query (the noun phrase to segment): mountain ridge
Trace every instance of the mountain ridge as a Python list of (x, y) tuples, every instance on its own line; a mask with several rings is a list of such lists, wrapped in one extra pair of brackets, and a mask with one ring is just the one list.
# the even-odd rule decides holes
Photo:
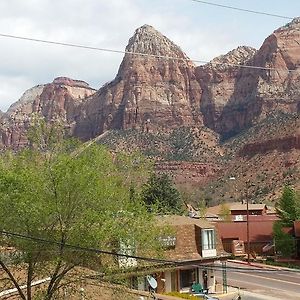
[[(300, 166), (295, 162), (299, 156), (297, 133), (300, 124), (291, 116), (298, 116), (300, 108), (300, 29), (300, 17), (277, 29), (266, 39), (258, 50), (251, 47), (241, 46), (212, 60), (207, 64), (197, 67), (180, 48), (150, 25), (142, 25), (129, 40), (124, 57), (115, 78), (96, 91), (85, 82), (64, 77), (55, 78), (53, 82), (33, 88), (0, 117), (0, 131), (2, 148), (10, 147), (16, 149), (26, 146), (26, 132), (29, 127), (32, 113), (39, 113), (49, 122), (54, 119), (59, 119), (67, 130), (69, 135), (77, 137), (84, 141), (95, 138), (105, 132), (110, 131), (103, 141), (112, 148), (128, 151), (132, 149), (142, 149), (146, 154), (152, 153), (158, 161), (171, 162), (161, 169), (172, 170), (177, 166), (181, 171), (176, 176), (187, 181), (191, 184), (201, 184), (205, 192), (221, 199), (231, 198), (228, 192), (234, 193), (239, 200), (246, 188), (244, 181), (258, 178), (261, 171), (269, 180), (262, 192), (258, 190), (256, 196), (268, 195), (271, 199), (276, 196), (280, 181), (297, 185), (296, 175)], [(236, 177), (240, 192), (225, 191), (227, 184), (226, 178), (232, 176)], [(290, 173), (293, 167), (293, 177), (283, 176), (280, 168)], [(195, 169), (186, 161), (203, 164)], [(268, 165), (272, 165), (275, 175), (269, 172)], [(273, 155), (277, 151), (281, 152), (276, 160)], [(210, 180), (203, 178), (206, 169)], [(252, 178), (248, 172), (255, 172)], [(180, 160), (181, 164), (171, 163)], [(285, 155), (290, 157), (286, 163)]]

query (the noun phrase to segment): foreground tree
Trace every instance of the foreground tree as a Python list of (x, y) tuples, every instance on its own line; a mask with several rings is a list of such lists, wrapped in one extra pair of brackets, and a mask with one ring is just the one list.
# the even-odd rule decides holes
[(291, 257), (296, 251), (294, 238), (290, 234), (286, 232), (285, 228), (292, 227), (294, 221), (300, 218), (300, 200), (298, 193), (289, 186), (285, 186), (283, 190), (282, 195), (279, 200), (276, 206), (276, 210), (278, 217), (279, 215), (280, 220), (275, 222), (273, 228), (273, 233), (275, 245), (275, 251), (281, 255), (287, 257)]
[[(156, 230), (152, 223), (152, 215), (148, 213), (145, 205), (138, 198), (130, 199), (130, 187), (134, 181), (133, 175), (139, 173), (136, 166), (132, 167), (128, 162), (130, 158), (124, 159), (124, 154), (119, 160), (117, 155), (112, 156), (108, 151), (97, 145), (91, 145), (83, 151), (74, 151), (77, 147), (77, 143), (60, 143), (59, 147), (43, 145), (42, 150), (39, 146), (16, 153), (8, 152), (0, 156), (0, 228), (2, 235), (1, 244), (7, 251), (0, 258), (0, 264), (6, 276), (2, 281), (8, 283), (8, 287), (17, 287), (19, 297), (24, 300), (33, 299), (32, 283), (36, 280), (46, 278), (45, 285), (38, 297), (49, 300), (58, 297), (61, 288), (68, 285), (69, 279), (79, 270), (78, 266), (92, 268), (98, 272), (107, 273), (112, 266), (118, 270), (118, 259), (108, 254), (104, 255), (91, 251), (85, 251), (86, 248), (103, 249), (107, 251), (117, 252), (121, 250), (120, 245), (134, 245), (134, 249), (138, 249), (140, 255), (146, 255), (150, 250), (153, 255), (156, 245)], [(25, 283), (25, 290), (20, 287)], [(127, 179), (131, 177), (130, 186)]]
[(276, 206), (276, 211), (282, 222), (284, 226), (292, 226), (294, 221), (300, 218), (300, 198), (298, 194), (295, 190), (288, 186), (285, 186), (283, 190), (282, 195), (279, 200)]
[(144, 202), (147, 206), (150, 211), (154, 211), (156, 210), (160, 213), (179, 213), (183, 210), (183, 205), (179, 191), (177, 190), (172, 181), (167, 174), (156, 175), (154, 172), (150, 176), (147, 182), (143, 185), (142, 190), (141, 197)]
[(289, 234), (284, 231), (284, 227), (282, 223), (283, 222), (278, 221), (274, 223), (273, 228), (273, 233), (275, 248), (276, 253), (284, 257), (290, 257), (294, 255), (296, 250), (296, 246), (294, 238)]

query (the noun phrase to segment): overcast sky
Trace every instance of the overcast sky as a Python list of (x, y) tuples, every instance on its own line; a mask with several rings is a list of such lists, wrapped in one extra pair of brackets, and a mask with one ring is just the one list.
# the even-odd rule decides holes
[[(175, 42), (191, 59), (207, 61), (238, 46), (245, 45), (259, 48), (266, 37), (279, 27), (286, 24), (288, 20), (267, 16), (258, 15), (205, 5), (189, 0), (11, 0), (1, 0), (0, 5), (0, 33), (99, 47), (120, 50), (124, 50), (135, 29), (145, 24), (151, 25)], [(55, 77), (65, 76), (86, 81), (93, 87), (98, 89), (106, 82), (112, 80), (115, 76), (123, 55), (80, 49), (16, 40), (0, 37), (0, 109), (4, 111), (14, 102), (20, 98), (24, 91), (38, 84), (51, 82)], [(250, 1), (232, 0), (211, 0), (211, 2), (294, 17), (300, 14), (300, 0), (295, 0), (254, 0)]]

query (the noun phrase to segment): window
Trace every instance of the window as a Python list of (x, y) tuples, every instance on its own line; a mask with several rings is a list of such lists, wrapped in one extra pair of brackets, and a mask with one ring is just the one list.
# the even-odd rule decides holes
[(213, 229), (202, 229), (202, 249), (205, 250), (211, 250), (216, 248), (215, 241), (215, 230)]
[(180, 289), (186, 288), (187, 287), (191, 287), (194, 281), (198, 282), (197, 269), (189, 269), (187, 270), (180, 270)]

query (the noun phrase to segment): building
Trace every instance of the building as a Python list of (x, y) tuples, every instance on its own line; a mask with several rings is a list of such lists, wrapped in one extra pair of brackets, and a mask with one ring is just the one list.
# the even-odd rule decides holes
[[(254, 257), (255, 254), (262, 255), (270, 255), (274, 253), (273, 242), (273, 224), (278, 218), (273, 216), (249, 215), (249, 233), (250, 251)], [(223, 245), (225, 251), (232, 253), (237, 256), (240, 255), (245, 255), (245, 250), (247, 242), (247, 221), (245, 217), (239, 221), (220, 222), (216, 222), (215, 225), (217, 229)], [(240, 249), (238, 253), (234, 252), (237, 250), (235, 245), (243, 245), (243, 249)]]
[(296, 220), (295, 222), (294, 220), (294, 234), (296, 242), (296, 256), (299, 260), (300, 258), (300, 220)]
[[(228, 209), (229, 217), (232, 221), (241, 221), (246, 219), (247, 213), (247, 203), (239, 203), (233, 202), (235, 203), (226, 203), (211, 207), (207, 208), (206, 217), (208, 220), (212, 220), (216, 221), (224, 219), (224, 208)], [(255, 204), (249, 203), (248, 206), (249, 215), (262, 216), (276, 216), (276, 212), (274, 208), (263, 204)]]
[[(238, 203), (227, 203), (208, 208), (206, 215), (206, 219), (211, 219), (211, 216), (215, 216), (213, 219), (214, 221), (223, 245), (224, 250), (237, 256), (242, 256), (246, 254), (245, 250), (248, 243), (247, 238), (247, 229), (249, 229), (249, 237), (250, 251), (254, 257), (257, 253), (259, 255), (269, 255), (274, 254), (273, 239), (273, 225), (276, 220), (278, 220), (275, 209), (264, 204), (256, 204), (248, 203), (248, 208), (249, 222), (247, 222), (247, 203)], [(225, 210), (229, 215), (223, 215)]]
[[(214, 265), (221, 262), (225, 263), (229, 255), (223, 249), (221, 241), (218, 236), (214, 225), (204, 220), (183, 216), (168, 215), (157, 217), (157, 221), (160, 226), (165, 226), (170, 228), (172, 233), (170, 235), (158, 238), (165, 248), (164, 252), (164, 256), (166, 260), (176, 261), (176, 266), (169, 269), (161, 270), (152, 273), (158, 282), (157, 292), (162, 293), (174, 291), (181, 292), (189, 292), (194, 281), (199, 283), (210, 292), (215, 292), (216, 284), (214, 270)], [(148, 290), (147, 282), (143, 278), (137, 287), (141, 290)]]

